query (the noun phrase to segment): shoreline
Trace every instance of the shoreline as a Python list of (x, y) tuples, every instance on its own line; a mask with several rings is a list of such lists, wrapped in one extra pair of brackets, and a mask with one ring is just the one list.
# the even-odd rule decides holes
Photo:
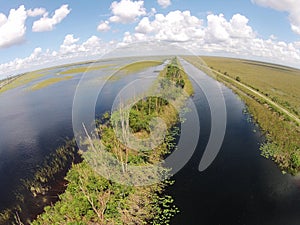
[[(50, 217), (61, 217), (60, 212), (62, 208), (69, 208), (69, 204), (75, 204), (79, 207), (83, 207), (85, 201), (91, 208), (91, 214), (94, 222), (98, 220), (101, 224), (110, 221), (114, 221), (118, 218), (125, 222), (126, 218), (130, 217), (134, 221), (145, 222), (156, 221), (155, 224), (160, 222), (167, 223), (177, 213), (178, 209), (172, 204), (173, 200), (171, 196), (163, 194), (166, 186), (171, 185), (173, 181), (167, 181), (147, 187), (128, 187), (112, 182), (100, 177), (90, 170), (83, 152), (84, 160), (80, 163), (72, 166), (67, 175), (68, 185), (66, 191), (58, 197), (62, 199), (52, 206), (45, 208), (45, 212), (39, 215), (33, 224), (56, 223), (47, 215), (53, 215)], [(116, 202), (115, 200), (110, 203), (110, 199), (115, 199), (114, 193), (122, 190), (128, 193), (122, 201), (126, 206), (119, 206), (112, 219), (111, 212), (101, 211), (99, 213), (98, 208), (102, 206), (91, 200), (92, 196), (102, 196), (105, 201), (105, 210), (113, 206)], [(158, 114), (163, 117), (169, 117), (174, 113), (173, 119), (168, 120), (169, 129), (176, 125), (178, 118), (177, 113), (160, 100), (150, 96), (147, 101), (142, 101), (135, 104), (139, 107), (150, 109), (147, 105), (154, 101), (157, 104), (161, 104), (162, 114)], [(127, 167), (127, 157), (133, 163), (142, 162), (143, 157), (130, 153), (123, 149), (118, 154), (124, 155), (119, 159), (125, 164), (123, 169)], [(100, 126), (104, 129), (101, 134), (104, 141), (107, 136), (109, 143), (114, 143), (114, 136), (110, 137), (110, 125), (103, 122)], [(156, 155), (148, 155), (155, 161), (162, 157), (171, 150), (165, 146), (157, 149)], [(90, 181), (85, 178), (96, 179), (95, 182), (103, 185), (97, 185), (100, 190), (89, 189)], [(128, 210), (132, 208), (139, 207), (142, 212), (145, 211), (145, 215), (136, 215), (136, 213), (128, 212)], [(193, 94), (190, 89), (188, 77), (182, 74), (184, 86), (189, 87), (188, 93)], [(140, 128), (136, 128), (139, 135), (145, 135), (144, 127)], [(159, 76), (166, 76), (169, 66), (161, 71)], [(138, 206), (134, 199), (138, 199), (143, 202), (144, 206)], [(86, 215), (82, 215), (80, 221), (90, 221)], [(83, 202), (75, 203), (77, 198), (81, 198), (84, 197)], [(74, 192), (70, 187), (78, 187), (79, 191)], [(72, 221), (73, 216), (71, 214), (67, 220)], [(67, 199), (75, 198), (72, 203)], [(180, 70), (180, 64), (176, 68)], [(167, 145), (164, 141), (163, 145)], [(107, 189), (103, 188), (107, 185)], [(170, 133), (171, 136), (175, 134)], [(84, 176), (81, 174), (87, 174)], [(123, 217), (125, 213), (126, 217)], [(72, 209), (70, 208), (67, 212)], [(80, 181), (78, 185), (78, 180)]]
[[(300, 142), (299, 136), (300, 134), (300, 130), (298, 122), (300, 119), (293, 115), (290, 119), (289, 114), (285, 114), (286, 109), (281, 110), (282, 106), (277, 107), (278, 103), (274, 103), (271, 99), (262, 98), (262, 94), (255, 90), (251, 87), (245, 88), (246, 84), (242, 83), (238, 75), (235, 80), (231, 77), (230, 77), (228, 72), (222, 73), (220, 68), (212, 68), (200, 62), (194, 60), (198, 57), (185, 57), (186, 60), (199, 69), (203, 70), (209, 76), (220, 82), (235, 92), (242, 100), (245, 104), (249, 113), (253, 119), (259, 126), (266, 140), (260, 147), (261, 153), (263, 157), (272, 159), (281, 170), (283, 174), (287, 172), (294, 175), (300, 172), (300, 148), (299, 150)], [(259, 93), (259, 95), (255, 94)]]
[[(44, 207), (59, 201), (59, 195), (65, 191), (67, 182), (65, 179), (66, 175), (72, 166), (72, 164), (80, 163), (82, 159), (75, 149), (75, 145), (70, 140), (66, 140), (64, 145), (57, 148), (55, 152), (50, 154), (47, 159), (35, 168), (37, 168), (33, 175), (29, 178), (22, 180), (22, 184), (17, 188), (15, 200), (9, 207), (0, 211), (0, 224), (11, 224), (12, 222), (16, 222), (17, 218), (26, 223), (37, 218), (38, 215), (44, 212)], [(58, 169), (54, 171), (47, 171), (43, 169), (50, 165)]]

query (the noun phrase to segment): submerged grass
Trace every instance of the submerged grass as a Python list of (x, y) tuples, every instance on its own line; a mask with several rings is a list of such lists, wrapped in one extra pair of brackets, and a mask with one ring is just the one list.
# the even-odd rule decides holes
[(56, 77), (47, 79), (40, 82), (30, 87), (29, 89), (33, 91), (41, 89), (54, 84), (62, 81), (68, 80), (74, 77), (72, 76), (67, 76), (63, 77)]

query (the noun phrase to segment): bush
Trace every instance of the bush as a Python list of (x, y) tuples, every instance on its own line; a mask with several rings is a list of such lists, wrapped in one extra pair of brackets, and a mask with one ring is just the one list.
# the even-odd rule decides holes
[(300, 159), (299, 155), (295, 152), (294, 151), (291, 155), (291, 160), (290, 158), (291, 166), (296, 169), (300, 167)]

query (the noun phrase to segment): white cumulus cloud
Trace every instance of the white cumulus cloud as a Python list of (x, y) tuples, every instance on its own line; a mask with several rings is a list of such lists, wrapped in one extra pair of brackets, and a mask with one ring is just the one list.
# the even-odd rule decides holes
[[(40, 62), (42, 55), (42, 50), (39, 46), (38, 48), (35, 48), (31, 54), (27, 57), (21, 59), (19, 58), (14, 59), (14, 60), (7, 63), (1, 64), (0, 65), (0, 70), (2, 74), (6, 74), (5, 73), (10, 71), (14, 71), (30, 67), (30, 66), (34, 66), (35, 64), (40, 63)], [(4, 78), (2, 77), (0, 77), (0, 78)]]
[(157, 0), (157, 2), (162, 8), (166, 8), (171, 5), (171, 0)]
[[(57, 49), (52, 50), (37, 48), (27, 57), (0, 64), (0, 75), (14, 72), (34, 69), (36, 65), (45, 66), (49, 62), (59, 64), (66, 62), (75, 61), (79, 59), (83, 60), (103, 54), (116, 46), (123, 46), (133, 42), (144, 41), (165, 41), (179, 43), (179, 45), (193, 51), (198, 54), (222, 55), (268, 61), (299, 67), (300, 55), (300, 42), (286, 42), (279, 40), (273, 35), (267, 38), (262, 38), (249, 24), (249, 20), (246, 16), (239, 14), (234, 14), (231, 18), (227, 18), (222, 14), (215, 15), (211, 13), (204, 20), (192, 15), (190, 11), (172, 11), (166, 14), (157, 14), (153, 9), (153, 14), (147, 14), (145, 9), (143, 14), (139, 14), (135, 13), (134, 16), (127, 16), (123, 21), (137, 21), (138, 17), (144, 16), (138, 23), (133, 31), (124, 32), (123, 42), (112, 41), (107, 43), (102, 41), (100, 38), (94, 35), (84, 41), (71, 34), (66, 35)], [(25, 8), (20, 7), (18, 10), (12, 11), (8, 17), (0, 13), (0, 30), (9, 23), (9, 18), (13, 13), (20, 14), (24, 11), (24, 17), (26, 20), (26, 13)], [(107, 30), (111, 21), (104, 21), (99, 24), (99, 31)], [(135, 1), (123, 0), (114, 4), (120, 4), (126, 2), (136, 3), (141, 2), (140, 7), (143, 7), (143, 1)], [(0, 32), (0, 48), (3, 41), (3, 32)], [(120, 19), (121, 15), (115, 12), (114, 16), (116, 16)], [(13, 32), (17, 30), (14, 26)], [(16, 13), (19, 9), (20, 13)]]
[(202, 37), (204, 34), (202, 27), (203, 21), (194, 16), (193, 17), (189, 11), (184, 11), (182, 12), (177, 10), (169, 13), (165, 16), (162, 14), (156, 14), (154, 19), (152, 22), (148, 17), (144, 17), (139, 23), (135, 29), (136, 33), (147, 34), (154, 34), (155, 39), (159, 40), (176, 41), (188, 41), (192, 39)]
[(2, 13), (0, 13), (0, 48), (6, 48), (16, 44), (19, 44), (23, 42), (25, 38), (26, 29), (25, 22), (27, 18), (27, 13), (26, 13), (24, 5), (22, 5), (17, 9), (11, 9), (9, 13), (8, 17)]
[(46, 9), (44, 8), (33, 8), (35, 9), (31, 9), (27, 10), (27, 15), (30, 17), (34, 17), (44, 15), (46, 13)]
[(60, 52), (63, 54), (76, 53), (77, 49), (78, 49), (78, 45), (76, 44), (79, 40), (79, 38), (74, 38), (74, 35), (73, 34), (70, 34), (66, 35), (62, 45), (60, 47)]
[(136, 21), (138, 17), (145, 15), (146, 15), (146, 10), (144, 7), (144, 1), (140, 0), (136, 1), (126, 0), (122, 0), (119, 2), (115, 1), (111, 4), (110, 8), (112, 12), (113, 16), (109, 17), (110, 22), (121, 23), (130, 23)]
[(102, 22), (98, 25), (97, 30), (101, 32), (105, 32), (111, 29), (111, 27), (109, 25), (109, 21), (104, 21)]
[(43, 49), (39, 47), (35, 48), (32, 53), (28, 56), (23, 58), (17, 58), (11, 61), (4, 63), (0, 64), (0, 79), (1, 79), (8, 75), (16, 74), (24, 72), (42, 68), (46, 66), (51, 66), (68, 62), (72, 62), (81, 61), (85, 60), (98, 58), (110, 49), (114, 47), (117, 44), (113, 42), (107, 43), (102, 42), (100, 38), (94, 35), (90, 37), (86, 40), (80, 43), (80, 39), (73, 36), (73, 34), (69, 34), (64, 37), (64, 39), (58, 50)]
[(92, 54), (94, 53), (98, 53), (99, 49), (102, 47), (101, 40), (100, 38), (94, 35), (92, 36), (80, 45), (79, 50), (79, 51), (83, 52), (87, 52)]
[(233, 15), (231, 19), (227, 21), (223, 14), (216, 15), (212, 14), (211, 14), (207, 16), (207, 27), (205, 32), (206, 34), (206, 41), (209, 42), (216, 42), (229, 41), (232, 39), (246, 39), (253, 38), (256, 36), (252, 28), (248, 25), (248, 21), (250, 21), (245, 16), (238, 14)]
[(70, 34), (66, 35), (63, 42), (60, 47), (59, 52), (57, 53), (61, 58), (66, 57), (70, 58), (75, 57), (86, 55), (90, 55), (99, 54), (103, 49), (103, 45), (101, 42), (100, 38), (94, 35), (92, 36), (82, 43), (79, 43), (80, 38), (75, 38), (73, 34)]
[(260, 38), (256, 31), (248, 24), (249, 20), (246, 16), (239, 14), (233, 15), (229, 20), (222, 14), (217, 15), (213, 14), (208, 15), (205, 22), (194, 16), (188, 11), (173, 11), (165, 15), (161, 14), (156, 14), (153, 19), (146, 17), (142, 18), (139, 23), (135, 28), (135, 32), (132, 33), (128, 32), (124, 33), (123, 42), (120, 46), (130, 43), (140, 41), (164, 40), (170, 42), (180, 42), (180, 46), (190, 49), (199, 54), (215, 54), (269, 61), (276, 63), (291, 65), (299, 67), (300, 53), (300, 42), (289, 42), (278, 41), (273, 36), (267, 39)]
[(203, 21), (196, 17), (191, 15), (190, 11), (181, 11), (177, 10), (171, 12), (166, 15), (160, 14), (156, 14), (154, 19), (152, 20), (148, 17), (144, 17), (135, 28), (136, 34), (145, 34), (157, 40), (176, 41), (184, 42), (193, 41), (210, 43), (229, 42), (235, 39), (250, 39), (255, 37), (256, 35), (252, 28), (248, 24), (248, 18), (242, 15), (238, 14), (233, 15), (229, 21), (221, 14), (217, 15), (211, 14), (207, 16), (207, 24), (205, 28)]
[(267, 7), (274, 9), (278, 11), (283, 11), (288, 12), (289, 16), (290, 23), (292, 31), (300, 35), (300, 2), (297, 0), (252, 0), (252, 2), (262, 6)]
[(49, 18), (47, 13), (44, 14), (43, 17), (33, 23), (32, 30), (34, 32), (39, 32), (50, 31), (54, 29), (55, 27), (55, 25), (59, 24), (70, 12), (71, 11), (68, 7), (68, 5), (62, 5), (59, 9), (55, 10), (54, 14), (53, 16)]

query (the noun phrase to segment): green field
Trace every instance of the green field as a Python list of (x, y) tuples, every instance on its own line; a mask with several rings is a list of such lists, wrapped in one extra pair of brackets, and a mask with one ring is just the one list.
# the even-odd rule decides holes
[(229, 76), (233, 78), (240, 77), (241, 82), (257, 90), (261, 93), (267, 96), (273, 100), (291, 111), (297, 115), (300, 115), (300, 70), (298, 69), (283, 66), (261, 62), (238, 59), (215, 57), (201, 57), (207, 64), (210, 67), (222, 73), (225, 73)]

